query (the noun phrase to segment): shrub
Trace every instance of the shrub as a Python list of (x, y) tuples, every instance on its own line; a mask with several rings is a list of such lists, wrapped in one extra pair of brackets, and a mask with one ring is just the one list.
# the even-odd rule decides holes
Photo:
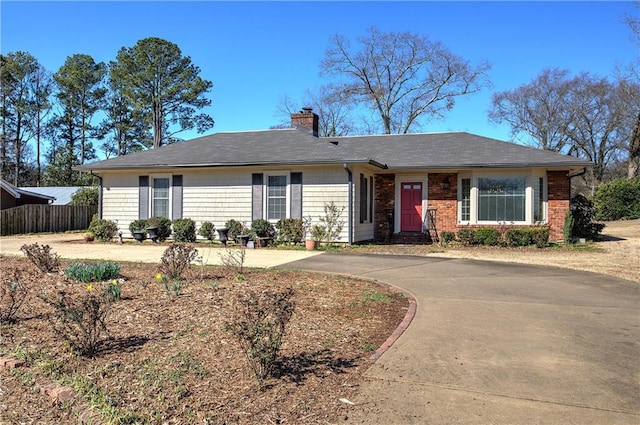
[(198, 231), (198, 235), (199, 235), (206, 239), (210, 241), (214, 240), (216, 236), (215, 234), (216, 230), (214, 224), (208, 221), (204, 221), (200, 227)]
[(180, 279), (185, 270), (188, 269), (197, 256), (198, 252), (194, 247), (183, 244), (176, 243), (170, 245), (164, 252), (159, 267), (159, 271), (171, 279)]
[(220, 260), (222, 265), (226, 268), (237, 273), (237, 278), (244, 273), (244, 264), (246, 256), (246, 247), (241, 247), (238, 249), (233, 249), (229, 248), (225, 250), (227, 251), (219, 254)]
[(20, 308), (29, 297), (29, 287), (25, 282), (24, 276), (21, 272), (14, 270), (4, 270), (0, 279), (0, 324), (11, 323), (15, 322), (15, 317)]
[(89, 226), (89, 231), (94, 234), (97, 239), (104, 242), (112, 240), (116, 235), (118, 231), (117, 225), (114, 221), (96, 218), (94, 218), (91, 222)]
[(56, 254), (51, 252), (51, 247), (48, 245), (43, 245), (41, 246), (37, 243), (29, 245), (22, 245), (21, 250), (38, 269), (45, 273), (55, 272), (59, 270), (59, 256)]
[(640, 218), (640, 177), (636, 177), (632, 179), (622, 179), (609, 183), (601, 184), (596, 191), (593, 199), (596, 208), (595, 219), (600, 220), (610, 220), (633, 219)]
[(573, 215), (571, 211), (572, 210), (568, 210), (565, 215), (563, 230), (563, 235), (564, 243), (568, 245), (574, 242), (574, 238), (573, 234), (574, 222)]
[(506, 231), (505, 236), (505, 241), (508, 246), (517, 247), (529, 246), (533, 243), (530, 235), (529, 229), (525, 228), (511, 228)]
[(246, 234), (247, 230), (245, 225), (242, 223), (233, 219), (229, 219), (225, 224), (225, 226), (228, 230), (228, 237), (233, 240), (237, 242), (237, 237), (240, 235)]
[(274, 226), (268, 221), (264, 219), (257, 219), (252, 221), (251, 228), (251, 232), (254, 233), (257, 237), (264, 238), (274, 238), (276, 235), (276, 230)]
[(88, 282), (96, 282), (114, 279), (117, 278), (120, 272), (120, 265), (113, 262), (103, 261), (105, 262), (93, 263), (72, 263), (65, 271), (65, 275), (72, 279), (87, 283)]
[(260, 383), (265, 379), (272, 375), (275, 368), (277, 357), (284, 338), (286, 326), (292, 316), (295, 306), (291, 299), (294, 294), (293, 289), (289, 288), (281, 291), (267, 290), (259, 294), (252, 291), (238, 297), (234, 314), (232, 321), (227, 323), (226, 327), (229, 332), (237, 338), (250, 367)]
[(475, 236), (476, 242), (483, 245), (494, 246), (498, 245), (500, 241), (501, 237), (501, 233), (498, 229), (489, 227), (485, 227), (483, 228), (477, 228), (475, 231)]
[(457, 237), (461, 244), (468, 246), (477, 243), (476, 238), (476, 234), (474, 230), (475, 229), (465, 227), (458, 230)]
[(600, 223), (594, 223), (593, 221), (595, 217), (595, 208), (592, 202), (582, 195), (576, 195), (571, 199), (570, 208), (573, 216), (574, 224), (572, 231), (574, 237), (584, 238), (588, 240), (593, 240), (597, 239), (599, 233), (604, 229), (605, 225)]
[(344, 207), (338, 208), (332, 200), (332, 202), (324, 204), (324, 211), (325, 215), (320, 217), (319, 219), (322, 224), (313, 227), (320, 226), (323, 228), (323, 241), (330, 243), (339, 239), (345, 222), (340, 218), (343, 211), (344, 211)]
[(157, 227), (158, 229), (157, 233), (159, 242), (163, 242), (167, 240), (171, 235), (172, 231), (171, 229), (172, 221), (165, 217), (153, 217), (148, 220), (148, 227)]
[(301, 243), (305, 236), (305, 232), (303, 220), (299, 219), (281, 219), (276, 223), (276, 227), (278, 231), (278, 241), (285, 243), (292, 243), (296, 244)]
[(455, 233), (451, 231), (444, 231), (440, 232), (440, 237), (443, 243), (447, 244), (452, 242), (455, 241), (456, 237)]
[(90, 187), (84, 187), (77, 190), (71, 197), (70, 205), (86, 205), (97, 206), (99, 201), (99, 194), (97, 185)]
[(175, 242), (195, 242), (196, 240), (195, 222), (189, 218), (184, 218), (182, 219), (177, 219), (173, 221), (173, 238)]
[(549, 246), (549, 234), (550, 230), (548, 226), (538, 226), (529, 229), (530, 233), (531, 241), (535, 244), (537, 248), (543, 248)]
[(110, 308), (110, 303), (104, 292), (95, 289), (90, 283), (87, 287), (87, 293), (74, 297), (67, 293), (61, 291), (51, 299), (43, 297), (44, 301), (55, 309), (54, 319), (51, 324), (56, 334), (62, 337), (79, 355), (90, 357), (96, 353), (100, 343), (102, 334), (108, 332), (106, 318)]
[(129, 224), (129, 230), (131, 234), (139, 232), (146, 232), (146, 228), (150, 225), (147, 219), (138, 219), (133, 221)]

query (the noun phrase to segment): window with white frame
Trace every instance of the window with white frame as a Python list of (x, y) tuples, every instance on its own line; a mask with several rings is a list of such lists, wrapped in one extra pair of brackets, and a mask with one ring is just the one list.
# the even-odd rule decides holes
[(486, 173), (478, 173), (470, 177), (466, 176), (460, 176), (459, 181), (458, 206), (458, 218), (459, 222), (474, 224), (479, 223), (498, 223), (502, 222), (519, 223), (529, 223), (544, 222), (546, 218), (545, 211), (545, 177), (526, 175), (490, 175)]
[(287, 175), (269, 175), (267, 181), (267, 195), (266, 199), (267, 203), (267, 220), (278, 220), (283, 218), (287, 218)]
[(151, 216), (156, 217), (170, 217), (170, 208), (169, 210), (170, 202), (170, 178), (153, 178), (152, 194), (151, 199)]

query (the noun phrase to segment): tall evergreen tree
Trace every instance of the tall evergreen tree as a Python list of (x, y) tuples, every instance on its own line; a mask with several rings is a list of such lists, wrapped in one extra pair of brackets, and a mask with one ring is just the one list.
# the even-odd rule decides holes
[(144, 117), (144, 123), (153, 131), (153, 146), (157, 147), (176, 141), (174, 135), (181, 131), (195, 129), (201, 133), (213, 127), (215, 121), (208, 115), (203, 113), (197, 114), (197, 110), (210, 105), (211, 101), (205, 97), (212, 87), (212, 83), (199, 77), (200, 69), (193, 64), (190, 57), (184, 56), (177, 45), (163, 39), (152, 37), (140, 40), (133, 48), (121, 48), (111, 72), (111, 78), (123, 82), (123, 93), (135, 107), (137, 113)]

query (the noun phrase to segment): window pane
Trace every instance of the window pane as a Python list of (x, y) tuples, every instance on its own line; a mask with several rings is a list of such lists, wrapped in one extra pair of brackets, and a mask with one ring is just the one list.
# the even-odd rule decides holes
[(519, 177), (515, 178), (480, 178), (478, 181), (478, 221), (512, 221), (516, 222), (525, 220), (525, 201), (526, 197), (525, 192), (526, 182), (524, 177)]
[(286, 218), (286, 176), (268, 176), (267, 199), (267, 219), (272, 220), (276, 220)]
[(462, 197), (461, 204), (461, 221), (469, 221), (470, 219), (471, 192), (471, 179), (467, 178), (461, 180), (461, 193)]
[(152, 207), (152, 216), (157, 217), (169, 217), (169, 180), (170, 179), (166, 178), (153, 179)]

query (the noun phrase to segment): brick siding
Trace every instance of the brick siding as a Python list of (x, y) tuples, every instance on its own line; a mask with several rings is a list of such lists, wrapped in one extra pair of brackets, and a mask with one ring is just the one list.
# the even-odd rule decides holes
[(374, 178), (375, 193), (374, 194), (374, 239), (378, 242), (390, 241), (391, 235), (388, 219), (388, 213), (394, 211), (395, 203), (395, 174), (376, 174)]

